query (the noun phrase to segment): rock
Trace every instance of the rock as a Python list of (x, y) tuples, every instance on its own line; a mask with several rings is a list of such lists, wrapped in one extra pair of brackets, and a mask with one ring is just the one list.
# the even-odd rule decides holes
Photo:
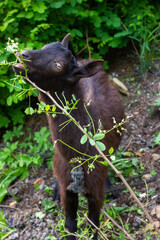
[(14, 201), (10, 203), (9, 206), (9, 207), (14, 208), (16, 207), (16, 201)]
[(43, 184), (44, 184), (44, 179), (43, 178), (39, 178), (35, 180), (34, 185), (38, 185), (39, 186)]
[(153, 161), (157, 161), (160, 160), (160, 155), (155, 153), (153, 154), (152, 155), (152, 159)]
[(160, 205), (155, 206), (152, 210), (151, 213), (152, 217), (154, 215), (156, 215), (159, 220), (160, 218)]
[(138, 227), (142, 222), (141, 218), (140, 220), (138, 216), (135, 216), (133, 221), (133, 225), (134, 227)]
[(156, 214), (156, 206), (152, 209), (151, 214), (152, 216)]
[(143, 174), (143, 178), (146, 180), (148, 180), (153, 177), (152, 176), (151, 174), (145, 174), (144, 176)]
[(115, 87), (116, 88), (117, 88), (119, 92), (123, 93), (124, 95), (129, 96), (129, 93), (127, 88), (126, 87), (118, 78), (114, 77), (113, 77), (111, 81), (112, 81), (112, 82)]
[(156, 215), (159, 220), (160, 218), (160, 205), (157, 205), (156, 208), (155, 212), (156, 210)]

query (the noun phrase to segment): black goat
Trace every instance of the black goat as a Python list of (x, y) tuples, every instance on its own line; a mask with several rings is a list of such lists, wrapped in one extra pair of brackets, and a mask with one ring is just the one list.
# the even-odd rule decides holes
[[(110, 130), (113, 126), (113, 116), (119, 124), (124, 117), (124, 112), (118, 92), (112, 85), (109, 80), (107, 74), (104, 70), (102, 61), (86, 61), (88, 60), (77, 61), (75, 56), (69, 48), (69, 43), (70, 33), (63, 38), (62, 42), (54, 42), (45, 46), (40, 50), (22, 51), (23, 62), (28, 70), (27, 74), (29, 79), (45, 91), (50, 91), (50, 93), (59, 103), (64, 102), (63, 92), (66, 99), (70, 102), (73, 95), (80, 100), (77, 105), (77, 109), (72, 112), (72, 116), (83, 126), (90, 124), (90, 119), (84, 107), (84, 103), (86, 104), (91, 100), (90, 104), (87, 108), (93, 120), (96, 131), (98, 128), (98, 122), (101, 121), (104, 130)], [(58, 141), (55, 146), (54, 165), (54, 172), (57, 178), (60, 191), (60, 198), (63, 205), (66, 221), (65, 225), (73, 234), (76, 230), (77, 226), (76, 222), (78, 203), (78, 193), (70, 188), (73, 181), (71, 174), (72, 165), (68, 162), (75, 157), (84, 157), (64, 145)], [(82, 175), (84, 175), (84, 193), (88, 200), (89, 213), (87, 217), (97, 226), (99, 226), (99, 218), (100, 212), (105, 196), (105, 181), (107, 177), (108, 168), (100, 163), (95, 162), (95, 169), (88, 174), (88, 167), (87, 163), (82, 166)], [(58, 114), (54, 119), (50, 113), (48, 119), (53, 142), (59, 139), (81, 152), (93, 156), (97, 154), (96, 149), (89, 144), (80, 144), (80, 140), (83, 134), (72, 121), (69, 125), (59, 132), (61, 124), (68, 120), (66, 116)], [(112, 147), (116, 150), (120, 142), (121, 136), (114, 129), (102, 139), (106, 147), (105, 154), (108, 154), (109, 149)], [(22, 62), (13, 66), (14, 71), (19, 74), (21, 72), (25, 77), (25, 71)], [(47, 104), (53, 104), (49, 98), (44, 94), (40, 92), (39, 99)], [(74, 240), (75, 236), (68, 236), (67, 240)], [(97, 239), (97, 234), (95, 234), (93, 239)], [(89, 131), (94, 132), (91, 126)]]

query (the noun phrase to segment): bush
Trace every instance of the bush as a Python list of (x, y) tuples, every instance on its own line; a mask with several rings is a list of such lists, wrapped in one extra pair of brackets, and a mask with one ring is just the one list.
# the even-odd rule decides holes
[[(0, 46), (0, 61), (14, 61), (14, 56), (5, 50), (8, 38), (18, 41), (21, 49), (28, 49), (41, 48), (44, 44), (62, 39), (66, 33), (71, 32), (72, 36), (71, 40), (74, 48), (77, 53), (80, 52), (83, 57), (88, 57), (88, 51), (92, 58), (105, 58), (109, 48), (121, 48), (127, 45), (130, 40), (130, 36), (137, 37), (137, 32), (141, 30), (143, 19), (144, 18), (138, 19), (138, 16), (142, 16), (146, 9), (149, 9), (147, 16), (149, 19), (150, 29), (154, 29), (158, 25), (159, 16), (158, 9), (159, 5), (158, 1), (153, 3), (148, 0), (139, 1), (119, 0), (110, 1), (102, 0), (95, 0), (91, 2), (86, 0), (59, 0), (55, 1), (49, 0), (15, 0), (2, 0), (0, 3), (0, 13), (2, 21), (0, 23), (0, 35), (1, 39)], [(22, 111), (26, 106), (26, 98), (28, 98), (34, 93), (31, 89), (27, 91), (23, 89), (23, 94), (20, 94), (20, 86), (13, 87), (5, 81), (14, 77), (12, 70), (4, 65), (0, 65), (0, 72), (1, 77), (0, 84), (0, 116), (1, 120), (0, 127), (8, 127), (11, 122), (14, 124), (22, 123), (24, 119), (24, 115)], [(105, 65), (106, 69), (108, 68), (107, 62)], [(85, 43), (87, 38), (88, 44)]]

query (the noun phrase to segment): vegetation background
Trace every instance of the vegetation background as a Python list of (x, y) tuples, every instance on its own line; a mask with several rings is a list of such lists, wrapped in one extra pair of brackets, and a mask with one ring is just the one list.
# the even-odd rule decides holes
[[(79, 57), (86, 58), (105, 59), (105, 69), (109, 69), (109, 63), (108, 52), (113, 49), (119, 49), (127, 46), (133, 50), (137, 56), (139, 68), (139, 72), (142, 77), (142, 81), (146, 81), (146, 77), (150, 69), (153, 65), (153, 61), (159, 58), (159, 50), (160, 42), (159, 38), (160, 34), (160, 4), (159, 0), (150, 1), (148, 0), (133, 0), (51, 0), (1, 0), (0, 5), (0, 144), (4, 145), (0, 148), (0, 203), (7, 194), (7, 187), (20, 176), (22, 179), (28, 175), (28, 170), (31, 165), (40, 166), (43, 162), (42, 154), (53, 154), (53, 148), (48, 139), (50, 134), (45, 127), (31, 136), (29, 128), (27, 138), (24, 137), (23, 126), (26, 120), (26, 113), (30, 115), (31, 102), (36, 102), (38, 93), (28, 84), (21, 79), (17, 81), (11, 67), (12, 63), (16, 59), (13, 53), (9, 51), (9, 47), (13, 42), (18, 42), (20, 49), (39, 49), (48, 43), (61, 40), (67, 33), (71, 32), (71, 42), (75, 51)], [(123, 163), (123, 169), (129, 175), (132, 170), (134, 163)], [(157, 133), (156, 144), (160, 145), (160, 133)], [(154, 104), (160, 107), (160, 97)], [(14, 154), (15, 150), (20, 150), (21, 154)], [(40, 106), (39, 114), (43, 110), (43, 106)], [(52, 165), (52, 160), (48, 160), (48, 164)], [(27, 151), (27, 155), (22, 153)], [(22, 137), (23, 141), (18, 140)]]
[[(153, 1), (145, 0), (140, 1), (122, 0), (115, 0), (111, 1), (103, 0), (96, 0), (92, 1), (84, 0), (60, 0), (56, 1), (48, 0), (15, 0), (1, 0), (0, 5), (0, 61), (14, 61), (14, 55), (6, 50), (8, 38), (18, 42), (21, 49), (39, 49), (45, 44), (62, 39), (66, 33), (71, 32), (72, 36), (71, 40), (76, 53), (79, 53), (81, 57), (103, 58), (107, 60), (107, 55), (109, 48), (121, 48), (127, 46), (134, 37), (136, 46), (138, 43), (138, 54), (140, 54), (139, 49), (143, 55), (143, 60), (148, 61), (148, 52), (152, 50), (153, 39), (155, 32), (151, 33), (159, 25), (160, 13), (160, 4), (158, 0)], [(0, 128), (23, 123), (25, 118), (24, 111), (28, 103), (27, 98), (34, 94), (32, 88), (22, 94), (18, 94), (21, 90), (20, 84), (16, 83), (16, 87), (5, 82), (15, 77), (11, 67), (1, 64), (0, 69)], [(153, 52), (149, 57), (151, 62), (155, 56)], [(106, 61), (105, 68), (107, 69), (108, 65)]]

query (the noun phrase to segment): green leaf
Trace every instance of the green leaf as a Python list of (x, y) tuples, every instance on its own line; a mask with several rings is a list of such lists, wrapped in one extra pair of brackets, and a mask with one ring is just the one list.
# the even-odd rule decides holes
[(56, 107), (57, 106), (53, 105), (52, 110), (52, 112), (55, 112), (56, 111)]
[(65, 1), (63, 0), (61, 1), (59, 1), (51, 3), (50, 6), (52, 8), (57, 8), (57, 9), (62, 7), (65, 3)]
[(88, 131), (88, 134), (91, 138), (93, 136), (92, 132)]
[(31, 115), (35, 112), (33, 108), (32, 107), (28, 107), (28, 109), (27, 107), (25, 111), (26, 115)]
[(0, 187), (0, 204), (3, 200), (3, 199), (7, 193), (7, 189), (2, 187)]
[(89, 143), (93, 146), (95, 145), (95, 141), (93, 139), (89, 139)]
[(40, 13), (44, 13), (47, 8), (45, 5), (46, 4), (42, 1), (40, 1), (36, 2), (36, 3), (31, 5), (33, 9), (33, 11)]
[(160, 145), (160, 132), (157, 132), (155, 136), (155, 140), (152, 142), (155, 144)]
[(87, 135), (83, 135), (80, 140), (81, 145), (82, 144), (86, 143), (87, 139)]
[(6, 19), (8, 20), (4, 21), (2, 26), (0, 26), (0, 31), (3, 32), (7, 29), (8, 25), (11, 25), (9, 24), (15, 21), (15, 18), (10, 18), (12, 19)]
[(114, 148), (112, 146), (109, 150), (109, 154), (112, 155), (114, 151)]
[(131, 33), (128, 31), (124, 30), (120, 32), (115, 34), (114, 37), (119, 38), (119, 37), (123, 37), (129, 35)]
[(44, 110), (49, 111), (50, 109), (50, 105), (46, 105), (46, 109)]
[(9, 118), (8, 117), (3, 115), (4, 114), (0, 114), (0, 128), (3, 127), (8, 127), (8, 126), (10, 122)]
[(107, 161), (98, 161), (105, 166), (108, 166), (109, 164), (108, 165)]
[(29, 19), (33, 18), (34, 14), (33, 12), (28, 12), (25, 14), (25, 18)]
[(7, 99), (7, 105), (10, 106), (12, 105), (12, 96), (9, 96)]
[(42, 199), (41, 203), (45, 210), (45, 211), (52, 212), (56, 207), (56, 203), (48, 199), (44, 198), (45, 199)]
[(96, 134), (92, 137), (96, 140), (102, 140), (105, 136), (105, 134), (103, 133), (98, 133)]
[(101, 151), (105, 151), (106, 149), (106, 147), (102, 142), (96, 141), (97, 146), (98, 146)]
[(35, 216), (36, 214), (36, 218), (41, 219), (45, 217), (47, 215), (45, 213), (41, 212), (36, 212)]
[(156, 106), (160, 106), (160, 97), (156, 99), (155, 100), (155, 101), (151, 103), (151, 105)]

